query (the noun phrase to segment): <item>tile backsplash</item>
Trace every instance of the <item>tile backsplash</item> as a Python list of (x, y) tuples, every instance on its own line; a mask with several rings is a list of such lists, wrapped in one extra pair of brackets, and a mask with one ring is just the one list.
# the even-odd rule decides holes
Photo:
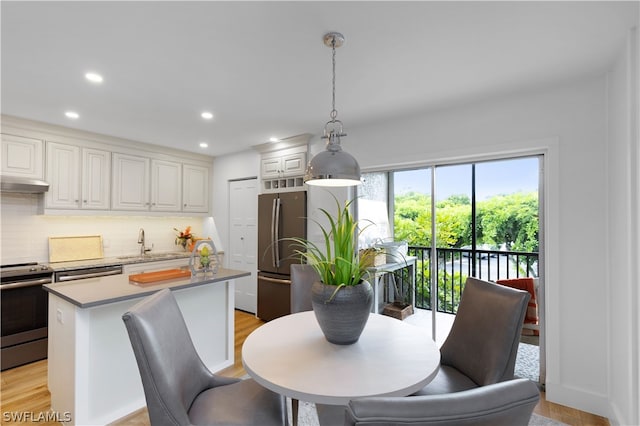
[(53, 216), (40, 214), (43, 195), (33, 194), (24, 194), (2, 193), (1, 197), (0, 232), (1, 237), (0, 254), (0, 264), (9, 264), (30, 261), (49, 262), (48, 237), (91, 235), (102, 235), (104, 246), (104, 257), (111, 257), (138, 253), (141, 246), (137, 243), (139, 228), (144, 228), (147, 248), (153, 246), (153, 251), (173, 251), (181, 249), (174, 244), (176, 233), (175, 228), (182, 230), (188, 226), (192, 226), (192, 232), (199, 237), (217, 237), (212, 235), (203, 235), (203, 229), (212, 232), (204, 217), (158, 217), (136, 216)]

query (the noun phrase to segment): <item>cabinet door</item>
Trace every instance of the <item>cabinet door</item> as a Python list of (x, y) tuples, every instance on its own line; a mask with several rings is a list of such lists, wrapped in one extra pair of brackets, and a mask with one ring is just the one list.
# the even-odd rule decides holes
[(150, 206), (149, 197), (149, 188), (150, 162), (149, 158), (135, 156), (118, 153), (114, 153), (112, 159), (113, 163), (112, 184), (112, 206), (114, 210), (148, 210)]
[(50, 142), (47, 145), (47, 179), (50, 184), (50, 188), (46, 195), (46, 207), (58, 209), (76, 209), (80, 208), (80, 199), (79, 195), (80, 187), (80, 147), (58, 143)]
[(173, 162), (158, 160), (151, 160), (151, 210), (156, 211), (181, 211), (181, 206), (182, 176), (181, 164)]
[(205, 167), (188, 164), (183, 164), (183, 192), (182, 190), (183, 202), (182, 211), (187, 212), (209, 212), (209, 168)]
[(85, 148), (82, 151), (82, 208), (90, 209), (105, 210), (110, 209), (111, 167), (111, 153), (109, 152), (95, 149)]
[(1, 172), (3, 175), (27, 177), (41, 179), (44, 177), (43, 158), (43, 141), (19, 136), (1, 134)]
[(282, 157), (282, 170), (283, 176), (298, 176), (304, 174), (306, 166), (306, 153), (296, 153)]
[(282, 163), (281, 158), (277, 157), (278, 158), (267, 158), (261, 160), (261, 177), (264, 179), (271, 179), (280, 177)]

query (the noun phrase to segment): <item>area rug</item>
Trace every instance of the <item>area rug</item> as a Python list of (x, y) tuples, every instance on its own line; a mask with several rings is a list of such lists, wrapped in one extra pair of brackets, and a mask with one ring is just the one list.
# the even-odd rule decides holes
[[(315, 409), (315, 405), (311, 403), (300, 401), (299, 404), (298, 426), (319, 426), (318, 417)], [(560, 426), (567, 425), (549, 418), (538, 415), (534, 413), (530, 419), (529, 426)], [(289, 424), (293, 424), (291, 420), (291, 408), (289, 400), (287, 401), (289, 420)], [(341, 425), (334, 425), (337, 426), (343, 426)]]
[(516, 377), (526, 378), (535, 382), (539, 382), (539, 376), (540, 372), (539, 368), (540, 364), (539, 357), (540, 357), (539, 346), (523, 343), (519, 344), (514, 373)]

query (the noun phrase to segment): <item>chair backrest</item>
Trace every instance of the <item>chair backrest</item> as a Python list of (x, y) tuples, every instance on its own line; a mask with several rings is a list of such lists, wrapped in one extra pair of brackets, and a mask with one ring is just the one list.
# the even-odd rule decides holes
[(311, 295), (311, 288), (314, 282), (319, 280), (320, 278), (318, 274), (310, 265), (304, 264), (294, 264), (290, 266), (291, 280), (291, 288), (290, 295), (291, 313), (303, 312), (312, 310)]
[(366, 398), (350, 401), (345, 414), (345, 425), (353, 426), (384, 425), (405, 425), (422, 426), (431, 425), (464, 426), (507, 426), (528, 425), (532, 413), (540, 397), (539, 391), (534, 383), (526, 379), (516, 379), (453, 393), (423, 396)]
[(180, 310), (174, 297), (168, 289), (164, 289), (142, 300), (125, 313), (122, 318), (126, 326), (141, 376), (151, 424), (166, 424), (185, 425), (190, 423), (187, 412), (196, 396), (208, 387), (207, 378), (208, 371), (198, 355), (192, 341)]
[(447, 338), (441, 348), (441, 363), (456, 368), (480, 386), (484, 386), (502, 381), (513, 379), (516, 358), (522, 326), (529, 298), (528, 292), (469, 277), (466, 281), (454, 323)]

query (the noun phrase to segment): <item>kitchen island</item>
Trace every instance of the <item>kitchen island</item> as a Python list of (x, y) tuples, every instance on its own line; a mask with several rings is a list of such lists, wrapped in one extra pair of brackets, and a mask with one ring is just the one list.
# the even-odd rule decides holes
[(199, 355), (211, 371), (218, 371), (234, 363), (234, 278), (248, 276), (249, 272), (220, 268), (215, 276), (165, 281), (142, 286), (130, 283), (127, 274), (44, 285), (49, 294), (49, 308), (48, 383), (51, 394), (51, 409), (58, 413), (69, 413), (70, 424), (85, 425), (110, 423), (145, 406), (144, 393), (137, 365), (122, 318), (123, 314), (143, 298), (167, 287), (173, 291)]

